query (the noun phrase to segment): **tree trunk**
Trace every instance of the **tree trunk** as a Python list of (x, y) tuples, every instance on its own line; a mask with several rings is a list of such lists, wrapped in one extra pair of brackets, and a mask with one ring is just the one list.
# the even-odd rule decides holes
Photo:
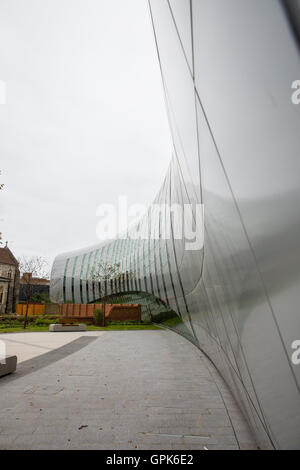
[(29, 304), (31, 299), (32, 294), (31, 289), (31, 285), (29, 284), (26, 285), (26, 291), (25, 289), (26, 295), (26, 309), (24, 321), (24, 327), (22, 328), (26, 329), (28, 317)]
[(107, 302), (103, 301), (103, 313), (102, 326), (105, 327), (105, 317), (106, 307), (106, 303)]
[(29, 304), (29, 300), (27, 300), (26, 303), (26, 309), (25, 313), (24, 324), (23, 328), (26, 329), (27, 323), (28, 314)]

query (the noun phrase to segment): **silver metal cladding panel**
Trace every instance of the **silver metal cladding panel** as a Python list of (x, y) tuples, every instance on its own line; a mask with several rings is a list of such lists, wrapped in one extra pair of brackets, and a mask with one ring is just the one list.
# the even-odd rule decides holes
[(151, 230), (169, 228), (172, 236), (169, 240), (118, 240), (57, 257), (53, 265), (51, 280), (51, 298), (56, 301), (90, 302), (99, 298), (99, 292), (87, 281), (89, 273), (97, 259), (123, 263), (121, 269), (135, 272), (136, 279), (130, 281), (130, 290), (145, 290), (164, 300), (181, 316), (193, 340), (212, 360), (226, 380), (252, 428), (261, 448), (300, 448), (300, 365), (292, 365), (292, 342), (300, 338), (300, 251), (299, 244), (300, 222), (300, 160), (299, 155), (300, 107), (291, 103), (291, 83), (300, 77), (299, 52), (282, 2), (273, 0), (149, 0), (174, 145), (174, 153), (163, 185), (154, 203), (204, 204), (204, 246), (196, 252), (185, 250), (185, 240), (175, 239), (171, 215), (168, 211), (159, 215), (153, 208), (150, 212)]

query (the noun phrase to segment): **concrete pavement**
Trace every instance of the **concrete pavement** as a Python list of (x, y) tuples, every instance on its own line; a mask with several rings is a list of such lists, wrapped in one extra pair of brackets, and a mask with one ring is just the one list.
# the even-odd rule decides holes
[[(23, 359), (14, 375), (0, 379), (0, 449), (206, 449), (252, 449), (256, 447), (247, 425), (228, 389), (211, 364), (196, 347), (175, 333), (164, 330), (116, 331), (77, 333), (29, 333), (13, 335), (4, 335), (12, 353), (23, 350)], [(33, 355), (31, 359), (25, 360), (30, 350)], [(43, 355), (36, 354), (38, 348)]]
[(18, 359), (18, 364), (26, 360), (31, 359), (47, 352), (54, 350), (83, 336), (100, 336), (105, 332), (101, 331), (92, 331), (90, 332), (66, 332), (68, 333), (61, 332), (57, 333), (41, 332), (11, 333), (0, 334), (0, 341), (5, 342), (6, 354), (9, 355), (17, 355)]

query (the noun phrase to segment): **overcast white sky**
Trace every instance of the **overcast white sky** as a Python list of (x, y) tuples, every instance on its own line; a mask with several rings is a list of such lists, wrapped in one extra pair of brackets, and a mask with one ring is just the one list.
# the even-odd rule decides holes
[(97, 243), (96, 228), (97, 221), (96, 210), (100, 203), (116, 203), (119, 194), (128, 195), (130, 203), (150, 204), (161, 184), (170, 159), (171, 145), (159, 69), (147, 0), (0, 0), (0, 79), (5, 81), (7, 86), (7, 105), (0, 105), (0, 167), (5, 188), (0, 194), (0, 230), (16, 255), (43, 255), (51, 262), (56, 254)]

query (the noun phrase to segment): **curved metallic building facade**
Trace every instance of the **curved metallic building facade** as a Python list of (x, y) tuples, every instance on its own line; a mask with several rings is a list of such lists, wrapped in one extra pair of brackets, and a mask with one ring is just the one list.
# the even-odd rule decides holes
[[(299, 50), (284, 1), (271, 0), (149, 0), (150, 8), (174, 146), (174, 153), (164, 182), (155, 200), (164, 210), (157, 211), (154, 205), (126, 237), (86, 249), (58, 256), (54, 262), (51, 279), (51, 296), (54, 301), (92, 302), (99, 298), (99, 286), (89, 280), (90, 273), (99, 260), (106, 260), (110, 263), (120, 262), (122, 271), (134, 272), (134, 276), (121, 279), (111, 286), (111, 292), (148, 292), (165, 301), (183, 321), (173, 328), (180, 333), (183, 325), (192, 341), (208, 355), (223, 376), (252, 428), (260, 448), (300, 448), (300, 366), (292, 363), (292, 343), (300, 338), (300, 212), (299, 208), (300, 192), (300, 107), (291, 102), (291, 83), (300, 77)], [(204, 241), (196, 250), (186, 250), (188, 240), (176, 238), (175, 232), (184, 220), (174, 222), (169, 204), (192, 205), (191, 219), (202, 233)], [(161, 234), (157, 237), (132, 237), (136, 228)], [(204, 204), (204, 213), (196, 212), (196, 204)], [(170, 231), (170, 237), (165, 239), (160, 236), (165, 230)]]

